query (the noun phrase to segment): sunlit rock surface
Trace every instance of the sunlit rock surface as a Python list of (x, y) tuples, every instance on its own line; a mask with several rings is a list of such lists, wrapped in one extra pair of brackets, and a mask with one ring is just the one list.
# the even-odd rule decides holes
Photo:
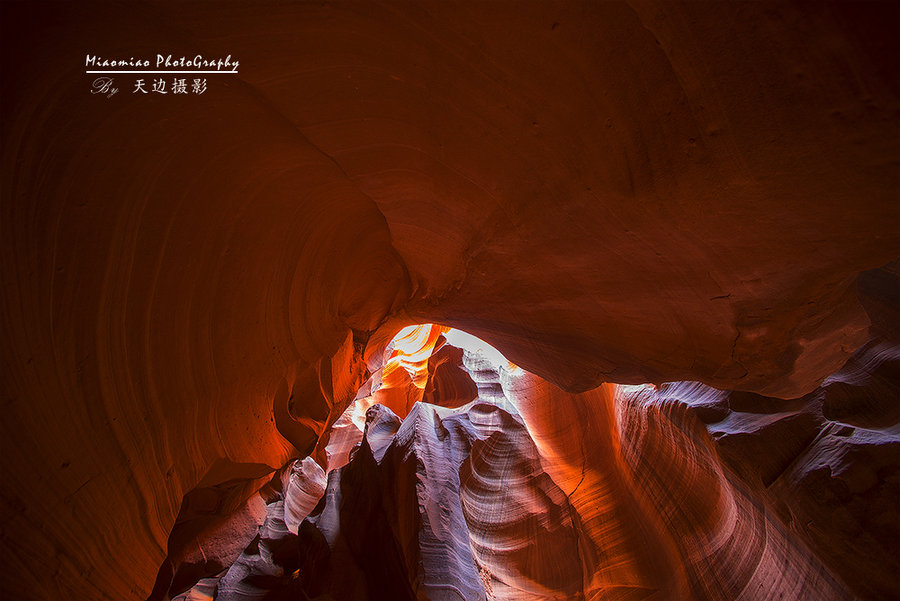
[[(900, 596), (900, 514), (900, 423), (895, 406), (898, 396), (898, 380), (895, 375), (900, 346), (875, 340), (861, 349), (842, 369), (827, 379), (819, 389), (800, 399), (790, 402), (733, 392), (727, 400), (732, 409), (723, 420), (707, 424), (723, 461), (764, 497), (794, 532), (799, 534), (863, 598), (886, 599)], [(689, 393), (679, 398), (691, 399), (694, 395)]]
[[(510, 415), (519, 410), (545, 471), (586, 521), (610, 536), (578, 538), (583, 563), (581, 591), (658, 590), (660, 596), (751, 594), (763, 575), (775, 572), (813, 598), (827, 598), (835, 590), (793, 539), (782, 541), (775, 521), (734, 516), (768, 514), (737, 492), (722, 458), (742, 477), (774, 478), (799, 445), (779, 433), (794, 430), (804, 440), (821, 425), (807, 471), (789, 469), (771, 485), (786, 488), (779, 515), (836, 516), (831, 532), (790, 523), (862, 595), (886, 590), (894, 564), (872, 559), (881, 539), (854, 538), (858, 532), (894, 533), (892, 445), (891, 363), (873, 373), (873, 393), (860, 395), (849, 380), (832, 383), (819, 417), (812, 404), (776, 403), (809, 395), (875, 334), (896, 331), (896, 266), (859, 276), (898, 258), (899, 70), (896, 3), (562, 2), (547, 3), (440, 2), (281, 3), (0, 3), (2, 100), (0, 239), (2, 402), (0, 518), (2, 596), (17, 599), (115, 600), (148, 598), (168, 557), (178, 563), (168, 576), (213, 570), (237, 554), (243, 539), (215, 542), (236, 510), (259, 493), (270, 473), (309, 455), (324, 469), (347, 462), (359, 428), (341, 437), (329, 429), (383, 364), (385, 345), (404, 326), (433, 322), (475, 333), (554, 389), (587, 396), (573, 408), (543, 417), (556, 393), (509, 400), (502, 391), (533, 387), (531, 377), (494, 382), (479, 358), (467, 370), (478, 394)], [(240, 77), (211, 80), (207, 95), (187, 99), (92, 95), (79, 63), (87, 51), (115, 56), (230, 54), (242, 61)], [(773, 397), (760, 420), (724, 414), (712, 436), (650, 397), (602, 405), (595, 397), (632, 398), (599, 385), (686, 381)], [(400, 417), (428, 393), (402, 368), (381, 392)], [(473, 390), (463, 377), (434, 368), (434, 389), (461, 403)], [(663, 496), (637, 502), (662, 485), (713, 495), (671, 509)], [(754, 439), (773, 440), (773, 455), (751, 470), (739, 455)], [(581, 488), (619, 491), (637, 501), (598, 508)], [(540, 586), (569, 591), (549, 566), (538, 570)], [(581, 477), (591, 451), (616, 463)], [(845, 503), (850, 516), (874, 516), (859, 529), (835, 507)], [(672, 462), (693, 485), (665, 480)], [(516, 470), (532, 461), (526, 447), (516, 447)], [(705, 422), (723, 414), (718, 401), (707, 403)], [(499, 567), (483, 577), (492, 586), (508, 577)], [(538, 569), (515, 557), (516, 575)], [(332, 551), (347, 556), (364, 540)], [(216, 550), (208, 563), (193, 547)], [(732, 534), (753, 541), (736, 549)], [(891, 484), (869, 495), (871, 481)], [(716, 533), (708, 545), (695, 532)]]
[[(696, 383), (673, 383), (662, 387), (605, 385), (589, 393), (570, 394), (493, 354), (457, 349), (485, 395), (457, 408), (417, 402), (403, 420), (381, 403), (368, 406), (359, 440), (347, 464), (330, 472), (323, 498), (293, 535), (283, 521), (286, 498), (273, 502), (252, 543), (218, 581), (214, 598), (407, 599), (855, 599), (840, 577), (858, 573), (844, 558), (827, 554), (827, 543), (810, 532), (832, 539), (853, 523), (863, 530), (874, 523), (890, 528), (890, 515), (873, 515), (862, 525), (858, 499), (810, 496), (808, 483), (779, 489), (783, 477), (820, 471), (823, 460), (832, 462), (837, 479), (855, 471), (855, 489), (877, 499), (871, 508), (888, 507), (898, 499), (891, 483), (865, 476), (873, 462), (838, 449), (830, 437), (854, 437), (817, 414), (819, 451), (807, 442), (787, 457), (790, 446), (773, 449), (771, 456), (792, 466), (773, 477), (755, 445), (728, 447), (724, 441), (740, 435), (772, 445), (795, 434), (795, 416), (816, 415), (807, 399), (794, 404), (801, 409), (775, 414), (749, 413), (772, 400), (742, 398), (728, 409), (728, 395)], [(894, 562), (895, 546), (887, 533), (869, 530), (858, 563), (876, 565)], [(891, 434), (868, 432), (848, 444), (881, 450), (875, 469), (897, 467)], [(889, 598), (897, 589), (886, 571), (881, 581), (853, 582), (856, 592), (868, 598)], [(829, 524), (816, 514), (815, 500), (825, 500), (843, 519)], [(724, 406), (725, 417), (705, 425), (696, 413), (710, 406)]]

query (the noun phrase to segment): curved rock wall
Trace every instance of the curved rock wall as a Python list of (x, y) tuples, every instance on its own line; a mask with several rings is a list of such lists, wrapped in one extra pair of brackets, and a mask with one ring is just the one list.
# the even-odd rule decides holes
[[(2, 553), (5, 593), (16, 598), (133, 599), (149, 594), (185, 493), (263, 474), (315, 449), (365, 379), (369, 348), (383, 323), (435, 322), (477, 333), (523, 367), (568, 391), (587, 391), (606, 381), (627, 383), (687, 380), (792, 399), (808, 393), (867, 340), (868, 320), (855, 296), (857, 274), (897, 258), (898, 68), (897, 6), (890, 4), (634, 3), (561, 2), (520, 5), (480, 3), (167, 4), (2, 3), (2, 202), (0, 208), (2, 303)], [(160, 51), (233, 55), (243, 61), (240, 78), (213, 81), (206, 96), (186, 99), (93, 96), (79, 64), (86, 51), (131, 57)]]
[(215, 599), (309, 598), (314, 599), (684, 599), (854, 599), (797, 534), (771, 510), (761, 488), (740, 480), (720, 464), (716, 443), (696, 417), (690, 402), (710, 393), (701, 386), (676, 385), (665, 388), (605, 386), (584, 394), (569, 394), (518, 367), (488, 367), (484, 360), (465, 353), (466, 368), (476, 367), (489, 394), (455, 409), (417, 402), (403, 420), (383, 405), (373, 404), (366, 413), (365, 430), (347, 465), (330, 473), (323, 499), (293, 534), (284, 525), (273, 539), (271, 521), (282, 525), (284, 509), (297, 490), (270, 504), (267, 521), (252, 544), (217, 583)]

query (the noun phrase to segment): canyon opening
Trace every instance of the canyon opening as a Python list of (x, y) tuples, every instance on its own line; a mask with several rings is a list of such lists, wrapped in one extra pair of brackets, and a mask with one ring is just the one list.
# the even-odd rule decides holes
[(475, 1), (174, 2), (1, 1), (0, 330), (3, 339), (0, 390), (0, 599), (16, 601), (448, 600), (715, 601), (899, 599), (900, 593), (900, 6), (897, 2)]

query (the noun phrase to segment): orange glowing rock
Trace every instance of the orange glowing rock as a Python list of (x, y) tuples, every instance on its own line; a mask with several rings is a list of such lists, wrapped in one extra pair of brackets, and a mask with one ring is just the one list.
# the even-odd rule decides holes
[[(127, 600), (147, 598), (191, 491), (221, 490), (310, 454), (320, 467), (346, 462), (359, 435), (348, 427), (328, 455), (330, 431), (368, 376), (373, 381), (352, 422), (381, 402), (403, 417), (428, 395), (424, 350), (441, 342), (431, 327), (383, 355), (383, 338), (412, 323), (438, 323), (473, 332), (542, 381), (521, 412), (547, 474), (584, 521), (579, 547), (588, 566), (586, 591), (648, 585), (676, 599), (734, 597), (770, 594), (767, 576), (788, 596), (827, 597), (783, 585), (783, 579), (829, 584), (791, 536), (804, 535), (862, 597), (899, 597), (889, 540), (897, 540), (896, 373), (874, 388), (836, 381), (824, 395), (825, 416), (846, 424), (823, 433), (784, 477), (777, 474), (819, 422), (802, 416), (788, 421), (727, 416), (719, 398), (703, 405), (704, 420), (726, 419), (729, 433), (719, 446), (662, 391), (617, 393), (613, 420), (601, 384), (682, 381), (788, 399), (810, 394), (869, 338), (869, 324), (890, 331), (900, 322), (896, 311), (877, 320), (861, 305), (862, 274), (897, 258), (900, 87), (897, 2), (585, 2), (374, 2), (183, 3), (1, 2), (2, 143), (0, 184), (0, 416), (0, 558), (5, 568), (0, 597), (16, 599)], [(136, 53), (182, 47), (232, 54), (241, 61), (240, 79), (216, 74), (206, 95), (188, 98), (91, 95), (76, 58), (96, 42)], [(735, 489), (723, 461), (793, 432), (752, 475), (771, 480), (792, 522), (787, 535)], [(480, 400), (515, 415), (488, 356), (463, 356)], [(537, 465), (520, 426), (505, 435), (516, 476)], [(513, 551), (518, 573), (555, 588), (561, 579)], [(404, 526), (402, 545), (416, 541), (414, 502), (383, 521)], [(474, 504), (483, 539), (507, 542), (490, 528), (493, 503)], [(898, 307), (896, 278), (874, 281), (885, 285), (872, 306)], [(243, 484), (234, 502), (211, 510), (218, 521), (257, 493)], [(397, 489), (372, 488), (389, 500), (409, 474), (389, 474)], [(485, 580), (514, 571), (485, 560)], [(541, 524), (536, 512), (524, 511), (520, 524)], [(214, 552), (229, 559), (241, 539)], [(616, 502), (623, 490), (644, 503)], [(496, 477), (487, 461), (472, 472)], [(445, 375), (435, 366), (435, 392)]]
[(381, 385), (373, 394), (374, 402), (388, 407), (401, 418), (405, 417), (414, 404), (422, 400), (428, 379), (428, 360), (435, 348), (443, 344), (441, 334), (450, 329), (432, 324), (407, 326), (397, 334), (385, 350), (386, 358), (384, 366), (381, 371)]

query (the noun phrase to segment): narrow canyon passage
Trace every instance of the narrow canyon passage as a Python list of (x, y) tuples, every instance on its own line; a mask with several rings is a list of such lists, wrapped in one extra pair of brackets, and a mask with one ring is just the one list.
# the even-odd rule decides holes
[[(769, 600), (900, 599), (900, 411), (897, 403), (900, 312), (900, 6), (892, 2), (680, 2), (634, 1), (192, 3), (2, 2), (0, 195), (0, 395), (0, 598), (70, 600), (316, 598)], [(206, 82), (175, 93), (178, 74), (162, 62), (167, 87), (153, 86), (156, 57), (229, 57), (240, 69), (195, 74)], [(105, 60), (130, 73), (95, 72)]]
[[(864, 449), (876, 462), (896, 460), (896, 429), (865, 428), (829, 421), (822, 414), (835, 398), (846, 398), (833, 387), (852, 378), (853, 397), (879, 402), (881, 374), (900, 359), (900, 348), (882, 343), (869, 346), (814, 394), (787, 404), (756, 395), (721, 392), (698, 383), (626, 386), (605, 385), (585, 393), (571, 394), (507, 361), (497, 350), (464, 332), (428, 324), (403, 328), (368, 365), (373, 373), (307, 459), (290, 461), (243, 504), (223, 511), (223, 502), (252, 483), (246, 480), (190, 491), (183, 504), (152, 599), (477, 599), (854, 599), (836, 573), (861, 589), (889, 595), (891, 580), (853, 582), (854, 572), (869, 562), (896, 562), (894, 533), (880, 532), (875, 515), (822, 521), (820, 511), (852, 512), (862, 490), (829, 507), (807, 484), (793, 491), (788, 484), (817, 477), (824, 448), (836, 459)], [(828, 542), (849, 527), (861, 528), (868, 543), (834, 553)], [(890, 484), (867, 489), (890, 504)], [(838, 467), (845, 473), (867, 468), (852, 460)], [(837, 492), (848, 480), (839, 476), (826, 485)], [(776, 508), (790, 502), (794, 511), (779, 513)], [(769, 445), (765, 461), (759, 457), (761, 443)], [(818, 523), (813, 531), (790, 524)]]

